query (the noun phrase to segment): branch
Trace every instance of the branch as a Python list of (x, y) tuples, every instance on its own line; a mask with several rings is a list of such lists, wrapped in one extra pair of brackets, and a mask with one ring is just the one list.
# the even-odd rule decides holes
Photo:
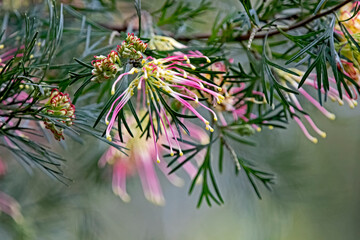
[[(281, 28), (281, 30), (286, 32), (287, 31), (292, 30), (297, 28), (302, 27), (311, 22), (317, 19), (327, 15), (339, 9), (343, 6), (352, 1), (353, 0), (345, 0), (345, 1), (341, 3), (326, 11), (319, 13), (308, 18), (298, 22), (288, 27)], [(278, 29), (266, 33), (262, 33), (256, 34), (254, 38), (265, 38), (266, 35), (271, 36), (281, 33), (280, 32)], [(238, 37), (236, 40), (248, 40), (250, 36), (250, 32), (249, 34)]]
[[(281, 28), (282, 31), (289, 31), (297, 28), (302, 27), (311, 22), (317, 19), (327, 15), (334, 12), (339, 9), (343, 6), (352, 1), (353, 0), (346, 0), (341, 3), (328, 10), (319, 13), (308, 18), (302, 20), (290, 26)], [(181, 36), (177, 37), (177, 40), (182, 41), (188, 41), (198, 39), (206, 39), (210, 37), (210, 34), (205, 33), (207, 34), (195, 34), (191, 36)], [(257, 39), (265, 38), (266, 35), (271, 36), (276, 35), (280, 33), (279, 29), (276, 29), (271, 31), (258, 33), (253, 37)], [(106, 28), (115, 31), (122, 32), (120, 31), (125, 31), (127, 28), (127, 24), (121, 25), (119, 26), (103, 24), (99, 24)], [(249, 40), (251, 33), (247, 33), (249, 34), (242, 35), (235, 38), (234, 40), (238, 41), (242, 41)]]

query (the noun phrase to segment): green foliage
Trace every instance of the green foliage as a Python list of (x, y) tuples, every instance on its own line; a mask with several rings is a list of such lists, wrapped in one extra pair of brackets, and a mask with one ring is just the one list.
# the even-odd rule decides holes
[[(349, 1), (315, 0), (257, 1), (240, 0), (241, 7), (228, 14), (218, 13), (208, 35), (179, 36), (189, 46), (166, 51), (159, 49), (145, 51), (146, 57), (163, 58), (173, 54), (189, 54), (197, 50), (209, 57), (210, 63), (204, 58), (191, 59), (195, 69), (179, 64), (174, 65), (179, 72), (185, 71), (203, 81), (225, 89), (234, 101), (225, 106), (214, 106), (214, 100), (199, 90), (195, 91), (200, 103), (211, 109), (220, 108), (226, 124), (212, 122), (215, 131), (211, 134), (209, 143), (205, 144), (184, 139), (184, 132), (191, 137), (191, 130), (183, 120), (194, 120), (196, 115), (183, 113), (182, 108), (161, 88), (153, 90), (159, 101), (150, 101), (147, 113), (141, 114), (136, 110), (142, 104), (130, 99), (116, 117), (119, 139), (112, 143), (104, 138), (105, 130), (104, 117), (114, 102), (124, 91), (134, 78), (129, 74), (122, 78), (113, 96), (109, 94), (113, 80), (140, 64), (142, 55), (134, 50), (140, 59), (122, 58), (118, 72), (107, 81), (100, 83), (94, 81), (92, 60), (94, 55), (108, 54), (126, 36), (124, 32), (113, 38), (111, 27), (99, 22), (90, 15), (116, 9), (116, 1), (98, 1), (102, 9), (82, 8), (49, 2), (23, 16), (12, 13), (7, 16), (18, 25), (3, 24), (2, 43), (15, 49), (13, 58), (4, 65), (0, 74), (0, 105), (2, 121), (0, 127), (0, 138), (9, 140), (0, 142), (1, 148), (7, 148), (27, 168), (37, 166), (52, 176), (65, 180), (60, 165), (63, 160), (61, 156), (51, 151), (42, 143), (33, 140), (26, 135), (41, 137), (47, 134), (33, 131), (32, 127), (23, 125), (29, 119), (37, 125), (47, 117), (64, 129), (67, 135), (76, 141), (83, 142), (82, 136), (87, 135), (118, 149), (125, 157), (128, 149), (124, 147), (124, 134), (134, 138), (134, 130), (127, 120), (129, 115), (134, 119), (142, 137), (159, 139), (163, 132), (158, 109), (163, 106), (175, 127), (180, 143), (191, 147), (183, 150), (186, 159), (179, 162), (181, 149), (175, 149), (176, 154), (168, 163), (172, 174), (206, 151), (197, 173), (190, 186), (189, 194), (195, 192), (195, 184), (202, 180), (198, 208), (205, 200), (208, 205), (225, 203), (218, 184), (214, 161), (218, 155), (218, 170), (224, 174), (224, 158), (232, 158), (236, 173), (245, 174), (256, 194), (260, 198), (259, 182), (268, 189), (273, 182), (273, 175), (260, 170), (243, 157), (240, 148), (250, 148), (256, 145), (252, 137), (261, 126), (285, 128), (290, 118), (298, 117), (289, 109), (293, 108), (304, 114), (289, 97), (299, 93), (295, 87), (286, 84), (281, 74), (300, 77), (291, 67), (305, 70), (297, 87), (302, 88), (309, 76), (315, 71), (319, 103), (324, 104), (331, 89), (330, 75), (334, 77), (340, 99), (345, 95), (351, 98), (360, 88), (357, 81), (347, 74), (341, 61), (345, 58), (335, 46), (348, 44), (354, 53), (360, 53), (359, 42), (333, 13)], [(162, 27), (179, 27), (186, 22), (199, 20), (202, 15), (214, 11), (209, 1), (203, 0), (198, 4), (182, 1), (166, 0), (161, 8), (152, 13), (157, 26), (146, 25), (142, 14), (145, 10), (139, 1), (134, 1), (139, 23), (137, 36), (144, 35), (150, 40), (153, 35), (163, 33)], [(42, 102), (47, 98), (45, 93), (47, 88), (56, 88), (71, 93), (76, 104), (76, 119), (72, 128), (61, 123), (61, 118), (53, 118), (41, 112)], [(18, 94), (27, 88), (28, 97), (18, 101)], [(343, 38), (334, 34), (334, 28), (339, 25)], [(244, 109), (240, 118), (233, 118), (233, 112)], [(217, 63), (223, 63), (225, 70), (214, 69)], [(351, 18), (356, 16), (360, 9), (357, 4)], [(218, 146), (218, 154), (213, 154), (213, 146)], [(38, 17), (45, 12), (48, 18)], [(151, 129), (152, 119), (156, 123)], [(24, 135), (14, 134), (17, 130)], [(66, 20), (74, 22), (68, 25)], [(236, 92), (231, 89), (242, 89)]]

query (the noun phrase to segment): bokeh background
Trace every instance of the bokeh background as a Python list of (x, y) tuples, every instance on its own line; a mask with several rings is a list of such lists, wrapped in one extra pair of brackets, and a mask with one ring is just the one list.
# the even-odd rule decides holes
[[(67, 157), (64, 170), (71, 181), (65, 184), (49, 178), (39, 171), (29, 174), (16, 161), (9, 161), (9, 173), (1, 179), (0, 189), (17, 199), (21, 205), (25, 221), (24, 225), (17, 225), (8, 216), (0, 215), (0, 239), (42, 239), (46, 240), (99, 239), (105, 240), (120, 239), (171, 239), (175, 240), (192, 239), (206, 240), (219, 239), (274, 240), (336, 240), (340, 239), (355, 240), (360, 238), (360, 190), (360, 160), (359, 156), (360, 136), (360, 116), (358, 107), (353, 110), (329, 102), (324, 105), (338, 116), (335, 121), (328, 120), (309, 104), (304, 106), (326, 133), (328, 138), (320, 140), (318, 144), (311, 143), (302, 134), (296, 124), (291, 123), (286, 130), (271, 130), (265, 129), (251, 138), (257, 143), (257, 147), (239, 146), (238, 151), (262, 168), (274, 173), (276, 177), (275, 184), (271, 192), (261, 187), (262, 199), (258, 199), (244, 175), (235, 175), (232, 160), (225, 162), (224, 173), (216, 176), (225, 202), (223, 206), (208, 207), (204, 203), (199, 210), (196, 206), (199, 191), (188, 196), (190, 181), (184, 176), (186, 183), (184, 187), (178, 188), (171, 185), (161, 173), (159, 175), (166, 200), (165, 206), (155, 206), (145, 200), (139, 179), (135, 177), (128, 180), (128, 189), (133, 201), (124, 203), (112, 193), (109, 169), (95, 171), (98, 160), (107, 147), (88, 138), (83, 144), (74, 142), (59, 148)], [(228, 13), (240, 8), (239, 2), (235, 0), (213, 1), (214, 10), (204, 16), (197, 22), (187, 22), (187, 31), (205, 32), (209, 30), (218, 12)], [(111, 12), (111, 17), (120, 23), (124, 18), (135, 13), (131, 1), (118, 1), (118, 15)], [(27, 9), (32, 6), (32, 1), (3, 1), (2, 7)], [(162, 4), (163, 0), (142, 0), (143, 8), (151, 12)], [(86, 3), (89, 8), (96, 8), (99, 1), (93, 0)], [(84, 4), (83, 1), (66, 1), (75, 5)], [(63, 61), (72, 60), (65, 55)], [(192, 0), (193, 5), (200, 1)], [(0, 153), (2, 157), (11, 158)]]

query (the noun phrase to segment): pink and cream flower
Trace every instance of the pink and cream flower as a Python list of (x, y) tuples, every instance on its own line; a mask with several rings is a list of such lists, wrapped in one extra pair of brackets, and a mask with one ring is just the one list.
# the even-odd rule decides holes
[[(215, 84), (190, 74), (187, 69), (195, 70), (197, 68), (189, 62), (191, 58), (201, 58), (206, 60), (209, 64), (211, 59), (201, 54), (193, 52), (189, 54), (181, 54), (159, 59), (148, 57), (142, 60), (142, 67), (138, 68), (133, 68), (128, 72), (121, 74), (112, 85), (111, 94), (115, 94), (117, 84), (127, 75), (135, 75), (135, 78), (129, 84), (128, 88), (121, 93), (112, 104), (106, 116), (105, 122), (108, 126), (106, 130), (106, 137), (110, 142), (112, 138), (110, 133), (121, 110), (132, 97), (136, 90), (138, 95), (142, 95), (143, 101), (142, 108), (149, 112), (152, 134), (155, 135), (153, 120), (156, 114), (160, 119), (162, 127), (166, 129), (165, 135), (170, 147), (171, 154), (173, 154), (172, 148), (174, 148), (169, 138), (175, 138), (176, 134), (170, 123), (171, 118), (165, 105), (164, 98), (168, 101), (175, 101), (181, 104), (184, 109), (187, 109), (203, 122), (206, 129), (212, 132), (213, 130), (208, 119), (201, 114), (190, 102), (193, 102), (204, 109), (209, 111), (216, 122), (217, 117), (215, 112), (200, 101), (198, 95), (194, 93), (194, 90), (210, 95), (217, 104), (221, 104), (224, 99), (223, 95), (219, 93), (223, 90)], [(176, 144), (179, 150), (179, 154), (182, 155), (181, 149), (176, 139)], [(158, 152), (156, 160), (160, 161)], [(156, 141), (154, 138), (154, 143), (156, 147)]]

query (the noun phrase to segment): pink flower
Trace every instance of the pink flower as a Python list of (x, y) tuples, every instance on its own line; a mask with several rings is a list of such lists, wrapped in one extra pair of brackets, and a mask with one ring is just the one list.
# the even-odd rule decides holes
[(20, 211), (20, 206), (17, 201), (8, 195), (2, 192), (0, 192), (0, 212), (3, 212), (13, 218), (17, 223), (21, 223), (23, 221), (23, 217)]
[(5, 175), (6, 171), (7, 171), (7, 167), (6, 164), (3, 159), (0, 158), (0, 177)]
[[(159, 153), (159, 150), (157, 144), (151, 144), (152, 139), (148, 139), (144, 136), (141, 137), (142, 133), (133, 120), (128, 119), (134, 137), (132, 138), (126, 135), (123, 139), (129, 151), (127, 152), (128, 156), (125, 155), (115, 148), (111, 147), (106, 151), (99, 161), (99, 166), (103, 167), (107, 163), (113, 166), (112, 183), (113, 192), (121, 198), (125, 202), (130, 201), (130, 197), (127, 192), (126, 187), (126, 179), (136, 173), (139, 175), (146, 199), (155, 204), (159, 205), (163, 205), (165, 202), (160, 183), (155, 170), (155, 164), (163, 172), (171, 183), (177, 186), (183, 185), (183, 180), (174, 174), (168, 175), (170, 171), (167, 167), (165, 162), (163, 161), (157, 163), (154, 161)], [(184, 163), (184, 169), (191, 178), (195, 177), (198, 169), (190, 162)], [(196, 128), (192, 129), (192, 125), (186, 125), (191, 128), (191, 132), (195, 138), (199, 138), (201, 134)], [(160, 136), (158, 143), (159, 145), (166, 142), (166, 138)], [(177, 161), (182, 162), (184, 159), (180, 157)], [(160, 153), (164, 152), (164, 149), (160, 149)]]

